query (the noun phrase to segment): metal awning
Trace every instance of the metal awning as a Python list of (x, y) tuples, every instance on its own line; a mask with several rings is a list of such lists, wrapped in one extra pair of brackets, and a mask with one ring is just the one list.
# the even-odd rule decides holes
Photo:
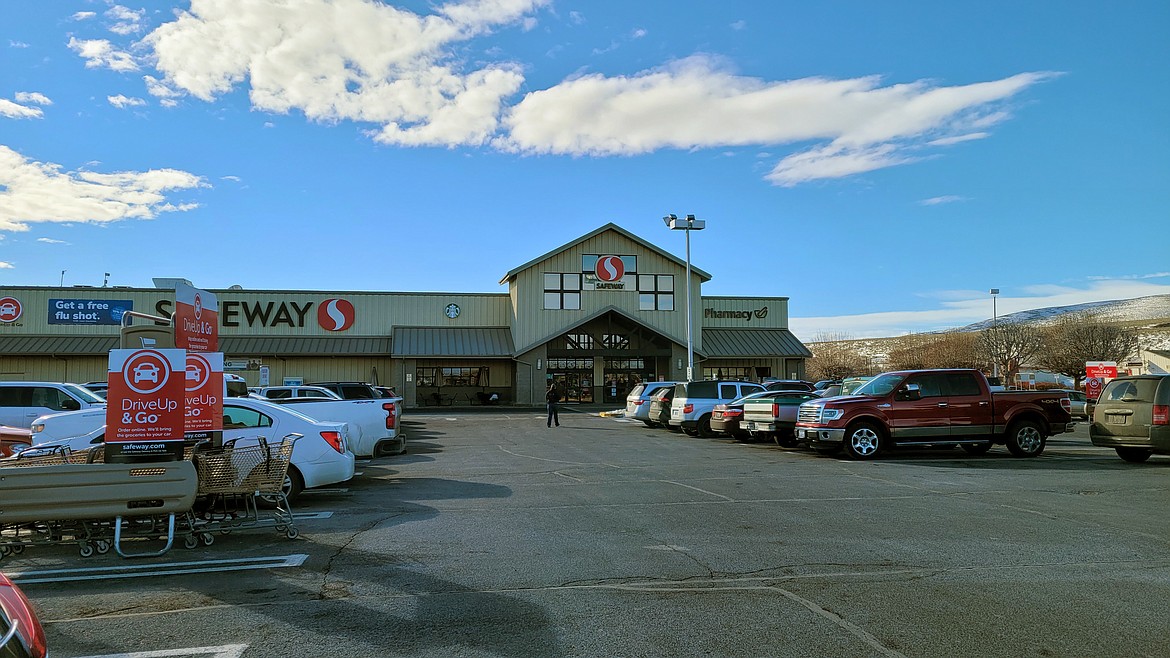
[(451, 358), (472, 357), (511, 358), (514, 347), (509, 327), (471, 328), (439, 327), (396, 327), (393, 332), (394, 358), (440, 357)]
[(809, 358), (813, 355), (788, 329), (702, 329), (703, 350), (708, 358), (771, 357)]
[(118, 336), (83, 336), (21, 335), (19, 336), (0, 336), (0, 355), (21, 356), (44, 356), (48, 355), (97, 356), (107, 355), (110, 350), (118, 347), (119, 340)]

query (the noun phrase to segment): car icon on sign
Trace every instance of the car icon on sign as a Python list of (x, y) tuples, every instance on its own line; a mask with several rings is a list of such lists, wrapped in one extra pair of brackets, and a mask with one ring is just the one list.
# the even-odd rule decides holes
[(186, 380), (193, 381), (199, 381), (201, 373), (199, 366), (196, 364), (186, 364)]
[(151, 363), (141, 363), (133, 369), (133, 380), (135, 384), (148, 380), (158, 384), (158, 379), (159, 367)]
[(0, 306), (0, 315), (15, 315), (17, 310), (15, 305), (11, 303), (5, 303)]

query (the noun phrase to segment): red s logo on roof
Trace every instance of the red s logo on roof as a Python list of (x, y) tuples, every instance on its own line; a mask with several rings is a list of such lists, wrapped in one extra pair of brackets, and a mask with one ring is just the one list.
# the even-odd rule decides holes
[(337, 332), (349, 329), (355, 321), (355, 310), (353, 304), (346, 299), (332, 298), (322, 302), (318, 308), (317, 316), (319, 325), (325, 330)]
[(625, 274), (624, 264), (620, 256), (603, 256), (599, 258), (595, 267), (595, 273), (599, 281), (608, 282), (612, 282), (620, 280)]

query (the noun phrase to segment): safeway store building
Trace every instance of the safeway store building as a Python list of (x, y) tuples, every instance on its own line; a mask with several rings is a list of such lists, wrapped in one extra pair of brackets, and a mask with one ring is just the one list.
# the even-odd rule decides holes
[[(507, 294), (248, 290), (214, 290), (219, 302), (220, 340), (226, 370), (243, 376), (250, 385), (261, 385), (262, 372), (273, 386), (286, 382), (361, 381), (395, 387), (409, 406), (474, 404), (494, 394), (502, 404), (541, 404), (549, 382), (556, 382), (569, 402), (620, 402), (637, 381), (685, 379), (687, 362), (686, 262), (613, 224), (609, 224), (509, 271), (499, 282), (508, 286)], [(124, 311), (170, 316), (175, 302), (173, 288), (0, 287), (0, 380), (94, 381), (106, 379), (108, 351), (117, 346)], [(788, 329), (788, 298), (703, 297), (700, 286), (712, 276), (691, 265), (692, 335), (696, 376), (728, 379), (801, 378), (810, 352)]]

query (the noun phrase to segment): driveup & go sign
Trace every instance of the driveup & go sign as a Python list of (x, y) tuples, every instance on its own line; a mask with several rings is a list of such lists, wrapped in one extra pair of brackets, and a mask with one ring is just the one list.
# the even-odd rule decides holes
[[(112, 462), (153, 461), (182, 458), (185, 423), (185, 403), (187, 363), (186, 352), (180, 349), (117, 349), (109, 351), (108, 402), (106, 412), (106, 460)], [(223, 394), (217, 390), (217, 397)]]
[(224, 387), (223, 378), (223, 354), (219, 352), (206, 353), (186, 352), (185, 387), (185, 419), (184, 428), (187, 434), (185, 438), (194, 440), (210, 438), (210, 432), (222, 430), (223, 400)]
[(175, 347), (195, 352), (214, 352), (218, 350), (218, 323), (217, 297), (212, 293), (180, 283), (176, 285), (176, 304), (172, 319), (175, 333)]

